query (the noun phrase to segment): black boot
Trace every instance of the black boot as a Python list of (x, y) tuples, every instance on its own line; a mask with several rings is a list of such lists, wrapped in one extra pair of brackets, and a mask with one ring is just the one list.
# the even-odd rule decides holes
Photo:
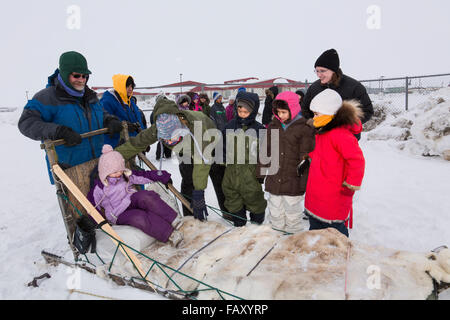
[(242, 209), (235, 213), (232, 213), (233, 215), (232, 219), (233, 217), (234, 226), (236, 227), (240, 227), (245, 226), (247, 222), (245, 206)]
[(253, 213), (250, 213), (250, 218), (251, 222), (258, 224), (262, 224), (264, 222), (265, 216), (265, 212), (257, 214)]

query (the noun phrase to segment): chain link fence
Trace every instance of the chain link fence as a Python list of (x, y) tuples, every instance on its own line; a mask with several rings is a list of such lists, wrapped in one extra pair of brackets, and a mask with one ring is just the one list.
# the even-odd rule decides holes
[(365, 87), (371, 98), (373, 103), (388, 101), (389, 103), (389, 108), (394, 112), (401, 112), (426, 101), (431, 93), (442, 88), (450, 86), (450, 74), (440, 74), (436, 75), (430, 75), (396, 78), (388, 78), (380, 77), (379, 79), (367, 80), (359, 80)]
[[(279, 92), (286, 91), (294, 91), (301, 90), (305, 93), (312, 82), (300, 82), (282, 78), (277, 78), (258, 82), (240, 82), (208, 84), (191, 81), (187, 81), (168, 85), (149, 87), (136, 87), (135, 92), (140, 108), (147, 112), (151, 112), (155, 102), (155, 97), (160, 94), (164, 94), (170, 98), (175, 100), (179, 95), (184, 94), (190, 91), (197, 93), (206, 93), (212, 102), (213, 94), (216, 92), (222, 95), (226, 104), (229, 98), (236, 96), (239, 88), (244, 87), (249, 92), (253, 92), (258, 94), (262, 104), (266, 97), (266, 90), (274, 86), (278, 87)], [(445, 74), (427, 75), (410, 77), (388, 78), (380, 77), (379, 79), (365, 80), (359, 80), (365, 87), (374, 104), (387, 104), (391, 112), (400, 112), (409, 110), (411, 107), (427, 100), (428, 96), (433, 92), (441, 88), (450, 86), (450, 73)], [(106, 89), (106, 87), (99, 87), (96, 89)]]

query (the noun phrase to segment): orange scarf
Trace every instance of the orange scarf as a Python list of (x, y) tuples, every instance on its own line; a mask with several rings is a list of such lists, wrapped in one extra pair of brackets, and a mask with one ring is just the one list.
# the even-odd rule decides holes
[(334, 115), (321, 115), (313, 118), (313, 125), (317, 128), (322, 127), (328, 124), (334, 117)]

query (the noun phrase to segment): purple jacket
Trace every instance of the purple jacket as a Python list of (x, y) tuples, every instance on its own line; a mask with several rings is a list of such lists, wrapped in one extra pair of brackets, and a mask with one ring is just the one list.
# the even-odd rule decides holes
[(234, 113), (234, 104), (229, 104), (226, 108), (226, 113), (227, 121), (229, 121), (233, 119), (235, 114)]
[(119, 215), (125, 211), (129, 206), (131, 202), (131, 195), (137, 191), (133, 187), (134, 184), (141, 185), (156, 181), (159, 181), (165, 184), (169, 182), (170, 178), (170, 174), (163, 170), (161, 176), (157, 176), (157, 171), (142, 171), (137, 174), (134, 172), (128, 177), (129, 181), (126, 181), (123, 176), (116, 178), (108, 178), (108, 185), (103, 185), (98, 178), (95, 182), (95, 186), (90, 194), (92, 195), (91, 198), (88, 194), (88, 199), (97, 207), (102, 206), (105, 210), (106, 219), (111, 223), (115, 224)]

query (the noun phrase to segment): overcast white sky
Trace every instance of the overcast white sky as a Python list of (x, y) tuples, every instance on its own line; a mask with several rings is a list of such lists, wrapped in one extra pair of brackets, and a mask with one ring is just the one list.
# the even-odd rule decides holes
[[(89, 68), (93, 73), (89, 81), (90, 86), (111, 85), (112, 74), (121, 73), (133, 75), (138, 86), (155, 86), (179, 81), (179, 74), (183, 72), (183, 80), (217, 83), (244, 77), (257, 77), (261, 80), (280, 76), (296, 80), (316, 80), (313, 68), (315, 60), (325, 49), (334, 48), (339, 52), (343, 72), (358, 79), (442, 73), (450, 73), (450, 1), (446, 0), (370, 0), (307, 0), (128, 0), (124, 1), (104, 0), (46, 0), (32, 1), (16, 0), (2, 3), (0, 12), (1, 54), (2, 76), (0, 81), (3, 93), (0, 107), (23, 107), (26, 102), (26, 90), (30, 96), (45, 86), (48, 76), (57, 68), (59, 56), (65, 51), (74, 50), (81, 52), (88, 60)], [(76, 27), (76, 14), (67, 11), (71, 5), (77, 5), (80, 10), (79, 28), (71, 29), (67, 26)], [(378, 12), (367, 10), (373, 5), (377, 6)]]

